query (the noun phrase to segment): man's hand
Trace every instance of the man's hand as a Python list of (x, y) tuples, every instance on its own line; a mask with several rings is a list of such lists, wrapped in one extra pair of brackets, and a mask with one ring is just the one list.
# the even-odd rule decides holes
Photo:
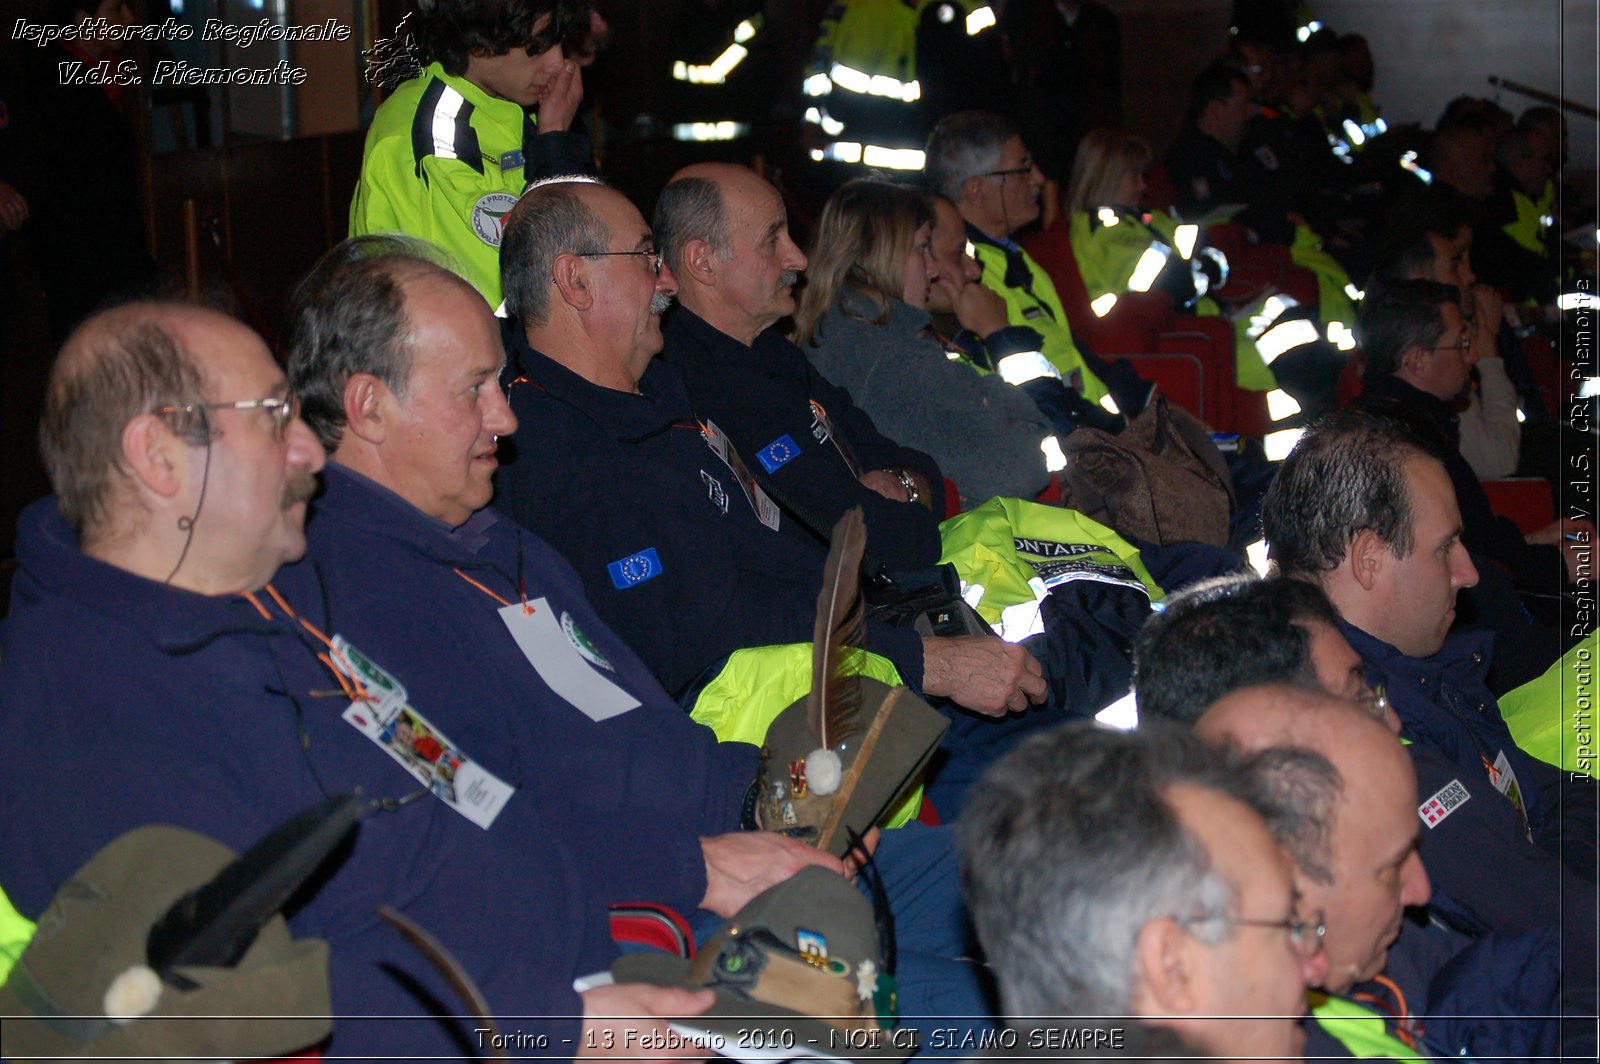
[(1048, 689), (1039, 662), (1023, 648), (995, 636), (924, 637), (924, 670), (923, 689), (927, 694), (947, 697), (964, 707), (989, 716), (1003, 716), (1009, 711), (1021, 711), (1044, 700)]
[(0, 181), (0, 236), (19, 229), (29, 218), (29, 209), (25, 198), (14, 188), (8, 184)]
[(1000, 295), (981, 283), (972, 282), (966, 284), (955, 296), (953, 303), (957, 318), (962, 327), (985, 339), (1009, 324), (1005, 301)]
[(582, 77), (577, 62), (567, 61), (561, 70), (546, 87), (537, 108), (538, 119), (537, 126), (539, 132), (568, 131), (582, 101)]
[[(863, 486), (895, 502), (910, 502), (911, 498), (896, 470), (871, 470), (862, 473), (858, 479)], [(908, 469), (904, 472), (909, 476), (916, 486), (918, 494), (918, 502), (931, 510), (933, 505), (931, 485), (926, 477), (919, 473)]]
[(641, 1039), (648, 1044), (667, 1046), (667, 1022), (650, 1018), (700, 1015), (709, 1009), (715, 1000), (712, 991), (659, 987), (643, 984), (615, 984), (583, 992), (585, 1026), (576, 1056), (580, 1058), (624, 1057), (633, 1060), (676, 1060), (704, 1058), (709, 1054), (692, 1044), (672, 1049), (662, 1049), (645, 1052), (641, 1049)]
[(844, 858), (845, 874), (853, 880), (862, 866), (866, 864), (875, 851), (881, 836), (881, 830), (875, 826), (862, 836), (859, 845), (845, 854)]
[(1472, 308), (1472, 349), (1474, 360), (1498, 356), (1498, 332), (1504, 309), (1504, 300), (1499, 291), (1490, 285), (1478, 284), (1471, 289)]
[(1595, 574), (1596, 525), (1592, 522), (1582, 519), (1562, 519), (1526, 535), (1525, 540), (1531, 544), (1552, 544), (1560, 547), (1569, 582), (1575, 583), (1584, 578), (1592, 579)]
[(769, 832), (737, 832), (701, 838), (707, 876), (707, 891), (700, 907), (724, 917), (731, 917), (758, 894), (787, 879), (807, 865), (820, 865), (842, 875), (846, 870), (844, 863), (830, 854), (788, 837)]

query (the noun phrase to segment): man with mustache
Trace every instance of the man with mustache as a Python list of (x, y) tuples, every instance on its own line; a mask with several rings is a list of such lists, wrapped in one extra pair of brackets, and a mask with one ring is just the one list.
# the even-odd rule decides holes
[(1523, 752), (1514, 741), (1486, 681), (1493, 648), (1490, 634), (1474, 630), (1452, 631), (1457, 591), (1477, 583), (1478, 573), (1462, 541), (1462, 522), (1440, 447), (1411, 432), (1405, 422), (1377, 410), (1350, 408), (1311, 428), (1284, 462), (1264, 500), (1262, 522), (1269, 553), (1282, 574), (1318, 583), (1342, 617), (1341, 632), (1364, 661), (1369, 686), (1385, 694), (1400, 721), (1402, 738), (1438, 749), (1464, 773), (1488, 780), (1515, 808), (1524, 833), (1586, 880), (1596, 877), (1594, 780), (1573, 778)]
[[(677, 308), (665, 318), (662, 360), (679, 370), (696, 413), (713, 419), (776, 488), (808, 512), (810, 522), (829, 527), (851, 506), (863, 506), (871, 554), (895, 569), (935, 565), (941, 552), (937, 524), (944, 511), (944, 477), (930, 456), (887, 439), (845, 391), (819, 374), (799, 348), (774, 327), (796, 311), (794, 288), (808, 260), (790, 236), (784, 203), (777, 189), (751, 170), (730, 164), (704, 163), (681, 169), (662, 192), (653, 223), (663, 254), (678, 283)], [(791, 522), (791, 530), (807, 536), (805, 529)]]
[[(498, 477), (499, 506), (554, 545), (577, 569), (598, 612), (622, 635), (681, 704), (691, 707), (741, 650), (810, 641), (825, 549), (813, 538), (785, 531), (791, 521), (750, 473), (751, 455), (692, 403), (676, 370), (654, 357), (663, 344), (658, 309), (680, 286), (638, 210), (619, 193), (587, 178), (536, 183), (509, 218), (502, 276), (508, 296), (511, 402), (521, 425), (515, 440), (517, 456)], [(993, 717), (1025, 708), (1046, 694), (1038, 662), (1023, 650), (990, 636), (924, 637), (909, 629), (868, 623), (866, 645), (892, 662), (906, 684)], [(781, 255), (766, 279), (769, 300), (783, 273)], [(768, 239), (785, 243), (780, 219)]]
[[(755, 484), (742, 482), (739, 454), (694, 417), (674, 370), (653, 357), (661, 347), (661, 311), (678, 286), (642, 215), (622, 193), (588, 177), (534, 183), (509, 217), (502, 273), (511, 317), (503, 328), (516, 457), (499, 473), (497, 506), (566, 555), (596, 612), (627, 645), (673, 695), (696, 689), (740, 651), (810, 642), (822, 578), (823, 549), (766, 525), (771, 503)], [(873, 857), (894, 919), (901, 1016), (988, 1016), (962, 908), (948, 830), (912, 823), (884, 833)], [(634, 791), (655, 796), (656, 809), (621, 819), (657, 819), (707, 793), (707, 785), (676, 751), (657, 744), (635, 754)], [(750, 832), (763, 850), (738, 863), (741, 878), (754, 887), (779, 882), (795, 868), (788, 838)], [(908, 646), (917, 666), (923, 663), (922, 636), (873, 626), (866, 639), (897, 655)], [(773, 715), (811, 688), (811, 647), (803, 646), (803, 667), (780, 675), (759, 695), (798, 677), (798, 689), (776, 699)], [(744, 742), (728, 742), (698, 757), (737, 758), (755, 754)], [(596, 848), (603, 858), (633, 862), (637, 848)], [(679, 725), (712, 742), (712, 734), (678, 711)], [(770, 718), (738, 737), (760, 743)], [(698, 906), (725, 918), (739, 907)], [(841, 866), (813, 850), (813, 862)], [(709, 795), (727, 794), (715, 777)]]

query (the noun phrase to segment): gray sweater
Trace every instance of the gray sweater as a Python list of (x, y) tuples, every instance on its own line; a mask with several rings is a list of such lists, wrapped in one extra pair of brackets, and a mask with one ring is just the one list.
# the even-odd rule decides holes
[[(821, 321), (816, 346), (802, 345), (807, 356), (826, 379), (847, 390), (883, 434), (903, 445), (928, 452), (958, 488), (964, 502), (975, 505), (995, 496), (1029, 498), (1046, 488), (1049, 478), (1040, 444), (1052, 432), (1030, 397), (995, 374), (983, 375), (967, 363), (949, 360), (941, 344), (925, 331), (931, 319), (928, 313), (891, 298), (889, 319), (881, 326), (870, 323), (875, 314), (871, 302), (854, 293), (846, 293)], [(856, 312), (856, 318), (843, 312), (841, 304)]]

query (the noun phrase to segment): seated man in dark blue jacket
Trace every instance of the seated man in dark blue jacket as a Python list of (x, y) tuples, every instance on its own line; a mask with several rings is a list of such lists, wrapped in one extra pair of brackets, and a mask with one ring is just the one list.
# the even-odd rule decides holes
[(1494, 651), (1491, 632), (1452, 629), (1456, 592), (1477, 582), (1477, 573), (1463, 543), (1462, 520), (1442, 458), (1434, 445), (1384, 413), (1351, 408), (1311, 429), (1282, 465), (1264, 503), (1263, 526), (1271, 557), (1283, 574), (1310, 580), (1321, 586), (1343, 618), (1342, 632), (1365, 662), (1368, 684), (1385, 695), (1399, 718), (1402, 738), (1437, 749), (1463, 774), (1486, 780), (1514, 807), (1523, 832), (1585, 880), (1596, 879), (1594, 780), (1575, 778), (1524, 753), (1514, 741), (1484, 680)]
[[(91, 318), (67, 342), (52, 374), (41, 441), (56, 497), (33, 505), (21, 519), (19, 572), (0, 650), (0, 726), (26, 757), (0, 776), (0, 884), (22, 912), (35, 917), (92, 853), (133, 827), (163, 822), (205, 833), (241, 851), (281, 821), (326, 797), (358, 790), (373, 802), (348, 855), (290, 919), (294, 933), (328, 940), (333, 1011), (337, 1019), (328, 1051), (338, 1056), (455, 1058), (480, 1050), (470, 1023), (440, 1018), (465, 1010), (448, 981), (376, 916), (388, 904), (438, 935), (497, 1010), (563, 1057), (610, 1028), (665, 1029), (587, 1017), (692, 1013), (708, 1007), (711, 998), (624, 985), (575, 994), (572, 980), (610, 963), (607, 887), (552, 828), (510, 721), (465, 720), (453, 705), (382, 691), (376, 674), (342, 638), (357, 617), (349, 602), (301, 578), (288, 591), (269, 582), (306, 549), (302, 526), (325, 457), (263, 341), (233, 319), (188, 305), (128, 305)], [(644, 699), (665, 700), (636, 665), (629, 681)], [(608, 653), (616, 653), (597, 622), (587, 622)], [(385, 655), (381, 663), (399, 670), (406, 658)]]
[[(1165, 610), (1148, 621), (1139, 635), (1135, 683), (1140, 717), (1193, 723), (1217, 700), (1237, 689), (1260, 684), (1288, 684), (1376, 705), (1394, 731), (1401, 727), (1391, 708), (1367, 687), (1363, 663), (1339, 630), (1340, 618), (1320, 589), (1310, 582), (1275, 575), (1263, 581), (1249, 574), (1199, 583), (1169, 598)], [(1468, 933), (1489, 930), (1512, 933), (1556, 925), (1563, 918), (1562, 893), (1575, 897), (1579, 883), (1554, 855), (1528, 841), (1515, 808), (1497, 797), (1490, 782), (1477, 773), (1465, 773), (1436, 746), (1414, 743), (1405, 746), (1416, 772), (1424, 809), (1422, 855), (1435, 889), (1432, 906), (1446, 921)], [(1594, 937), (1594, 914), (1576, 907), (1567, 914), (1588, 921), (1588, 938)]]
[[(673, 695), (688, 706), (741, 649), (810, 641), (824, 550), (815, 540), (783, 531), (790, 520), (749, 473), (747, 455), (710, 419), (699, 419), (676, 370), (654, 358), (662, 344), (660, 317), (677, 287), (641, 214), (620, 193), (594, 182), (567, 181), (534, 186), (507, 220), (503, 265), (511, 314), (505, 338), (510, 353), (511, 403), (519, 421), (515, 459), (498, 474), (499, 505), (562, 552), (578, 571), (598, 612), (623, 636)], [(907, 685), (992, 716), (1023, 709), (1046, 693), (1039, 665), (1026, 651), (991, 636), (923, 637), (908, 629), (868, 623), (867, 645), (891, 661)]]
[[(796, 310), (793, 287), (808, 261), (789, 235), (783, 199), (772, 185), (745, 167), (706, 162), (681, 170), (661, 193), (653, 226), (665, 261), (677, 283), (678, 306), (665, 315), (661, 359), (679, 371), (695, 414), (712, 419), (780, 494), (780, 507), (789, 501), (802, 519), (827, 531), (850, 506), (862, 505), (869, 533), (869, 553), (894, 570), (935, 565), (941, 555), (938, 522), (945, 512), (943, 475), (929, 456), (886, 439), (846, 391), (820, 375), (802, 350), (773, 327)], [(786, 526), (799, 535), (812, 535), (796, 520)]]
[[(432, 251), (414, 241), (379, 237), (348, 241), (327, 255), (298, 291), (292, 319), (290, 370), (310, 423), (330, 452), (324, 492), (309, 519), (307, 560), (281, 574), (277, 586), (321, 631), (342, 633), (366, 658), (382, 663), (405, 690), (407, 703), (482, 765), (486, 782), (455, 785), (462, 800), (503, 787), (515, 802), (538, 808), (546, 830), (580, 856), (594, 908), (625, 901), (662, 902), (683, 913), (702, 934), (808, 863), (845, 873), (845, 863), (782, 834), (743, 830), (758, 754), (748, 743), (723, 743), (674, 704), (641, 661), (589, 605), (577, 573), (546, 544), (489, 506), (498, 439), (519, 427), (498, 384), (505, 355), (488, 305), (463, 280), (425, 258)], [(900, 1006), (909, 1014), (983, 1014), (975, 966), (965, 960), (966, 930), (947, 830), (916, 825), (887, 833), (875, 857), (899, 931)], [(635, 257), (616, 256), (611, 283), (650, 290), (657, 277)], [(629, 331), (647, 321), (612, 318), (611, 325)]]
[[(1169, 598), (1165, 611), (1149, 620), (1139, 635), (1136, 682), (1141, 720), (1166, 719), (1193, 724), (1216, 702), (1235, 691), (1260, 684), (1285, 684), (1366, 704), (1396, 733), (1401, 725), (1391, 709), (1367, 687), (1362, 661), (1339, 631), (1339, 617), (1320, 589), (1310, 582), (1275, 575), (1265, 580), (1242, 574), (1198, 584)], [(1594, 888), (1562, 865), (1558, 858), (1529, 841), (1512, 804), (1499, 800), (1489, 781), (1474, 773), (1464, 773), (1434, 745), (1412, 743), (1402, 747), (1416, 773), (1420, 798), (1421, 856), (1434, 889), (1427, 914), (1467, 936), (1513, 936), (1559, 928), (1567, 950), (1560, 959), (1573, 1002), (1593, 1001), (1597, 919), (1593, 906), (1576, 903)], [(1435, 945), (1418, 937), (1450, 940), (1447, 932), (1418, 928), (1403, 932), (1396, 945), (1403, 964)]]

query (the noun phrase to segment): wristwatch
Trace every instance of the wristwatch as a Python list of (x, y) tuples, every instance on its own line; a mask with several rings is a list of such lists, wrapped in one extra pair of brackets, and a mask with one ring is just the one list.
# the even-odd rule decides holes
[(908, 503), (916, 503), (920, 501), (920, 494), (914, 477), (905, 468), (898, 468), (893, 471), (906, 491)]

